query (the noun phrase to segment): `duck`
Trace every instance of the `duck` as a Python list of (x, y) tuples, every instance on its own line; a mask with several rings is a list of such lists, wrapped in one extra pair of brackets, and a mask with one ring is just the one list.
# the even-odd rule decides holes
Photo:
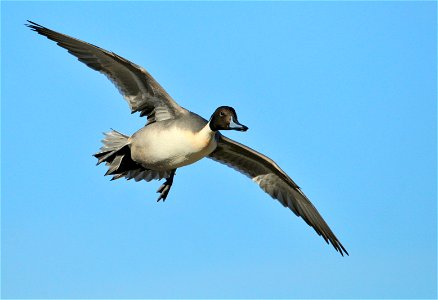
[(195, 163), (204, 158), (208, 158), (232, 168), (250, 178), (265, 192), (306, 222), (322, 238), (343, 256), (350, 255), (332, 231), (318, 211), (301, 189), (273, 160), (251, 148), (223, 135), (221, 131), (233, 130), (244, 132), (249, 128), (239, 122), (235, 108), (228, 106), (221, 106), (216, 109), (208, 120), (180, 106), (144, 68), (114, 53), (94, 45), (58, 32), (28, 20), (27, 27), (39, 34), (55, 42), (90, 68), (103, 74), (114, 84), (127, 102), (132, 113), (139, 113), (140, 117), (147, 117), (146, 125), (130, 136), (119, 132), (113, 129), (104, 134), (101, 149), (93, 155), (97, 160), (97, 165), (104, 163), (108, 168), (105, 174), (111, 176), (111, 180), (123, 178), (138, 181), (165, 180), (156, 192), (160, 195), (156, 201), (165, 201), (172, 187), (176, 170)]

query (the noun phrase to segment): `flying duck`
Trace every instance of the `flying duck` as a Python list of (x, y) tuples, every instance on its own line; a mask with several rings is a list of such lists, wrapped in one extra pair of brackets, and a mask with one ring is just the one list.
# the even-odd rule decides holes
[(126, 135), (114, 130), (104, 134), (103, 145), (95, 155), (98, 164), (105, 163), (108, 169), (105, 175), (111, 175), (113, 180), (121, 178), (147, 181), (165, 179), (164, 183), (158, 189), (159, 196), (157, 201), (166, 200), (172, 185), (176, 169), (191, 164), (206, 157), (228, 166), (251, 178), (264, 191), (300, 217), (339, 252), (342, 256), (348, 253), (314, 206), (293, 180), (272, 160), (266, 156), (221, 134), (220, 130), (230, 130), (245, 131), (249, 128), (240, 123), (234, 108), (227, 106), (218, 107), (208, 120), (178, 105), (172, 98), (145, 69), (114, 53), (72, 37), (54, 31), (31, 21), (26, 25), (32, 30), (54, 41), (89, 67), (107, 76), (118, 89), (128, 103), (132, 113), (139, 112), (141, 117), (147, 116), (147, 124), (131, 136)]

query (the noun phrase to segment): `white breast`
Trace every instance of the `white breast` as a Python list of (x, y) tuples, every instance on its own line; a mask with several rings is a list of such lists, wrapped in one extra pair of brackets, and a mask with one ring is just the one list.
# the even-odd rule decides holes
[(188, 130), (184, 130), (175, 126), (163, 129), (151, 124), (138, 131), (131, 139), (131, 156), (135, 161), (140, 163), (147, 168), (157, 170), (168, 170), (191, 164), (210, 154), (216, 147), (215, 132), (211, 131), (207, 124), (200, 132), (193, 132)]

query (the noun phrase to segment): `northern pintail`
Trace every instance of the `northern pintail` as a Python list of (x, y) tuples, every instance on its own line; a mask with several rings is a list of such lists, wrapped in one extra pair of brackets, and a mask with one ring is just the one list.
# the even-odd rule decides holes
[(54, 31), (28, 20), (27, 26), (38, 33), (54, 41), (89, 67), (107, 76), (119, 90), (128, 103), (132, 113), (139, 112), (141, 117), (147, 116), (147, 124), (130, 137), (114, 130), (106, 133), (100, 151), (94, 155), (98, 160), (97, 164), (105, 162), (108, 167), (106, 175), (112, 175), (112, 180), (122, 178), (147, 181), (165, 179), (164, 183), (158, 188), (159, 197), (157, 201), (165, 200), (171, 188), (176, 169), (193, 163), (205, 157), (212, 159), (228, 166), (249, 177), (273, 198), (299, 216), (342, 255), (349, 254), (316, 209), (294, 181), (272, 160), (264, 155), (221, 134), (219, 130), (230, 130), (247, 131), (247, 127), (239, 123), (235, 110), (231, 107), (223, 106), (217, 108), (208, 121), (196, 114), (178, 105), (149, 73), (143, 68), (114, 53), (66, 35)]

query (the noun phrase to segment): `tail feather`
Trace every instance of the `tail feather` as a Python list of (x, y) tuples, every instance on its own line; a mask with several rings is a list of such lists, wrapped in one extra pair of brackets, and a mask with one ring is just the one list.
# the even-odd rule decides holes
[(124, 147), (127, 146), (129, 137), (113, 129), (111, 132), (104, 133), (105, 137), (102, 141), (103, 145), (98, 153), (93, 155), (98, 159), (97, 165), (101, 164), (100, 163), (109, 161), (116, 153)]
[(137, 169), (141, 167), (140, 165), (133, 161), (130, 154), (130, 150), (128, 142), (129, 137), (117, 131), (113, 130), (110, 132), (104, 133), (105, 137), (102, 141), (103, 145), (98, 153), (93, 155), (98, 159), (97, 165), (105, 162), (108, 167), (108, 169), (105, 175), (115, 175), (113, 179), (117, 179), (126, 175), (129, 170)]
[(118, 169), (120, 166), (122, 160), (124, 156), (125, 155), (117, 155), (119, 156), (115, 156), (114, 160), (110, 163), (109, 164), (108, 163), (109, 167), (106, 173), (105, 172), (105, 176), (110, 175), (117, 174), (115, 173), (120, 173), (118, 170)]

